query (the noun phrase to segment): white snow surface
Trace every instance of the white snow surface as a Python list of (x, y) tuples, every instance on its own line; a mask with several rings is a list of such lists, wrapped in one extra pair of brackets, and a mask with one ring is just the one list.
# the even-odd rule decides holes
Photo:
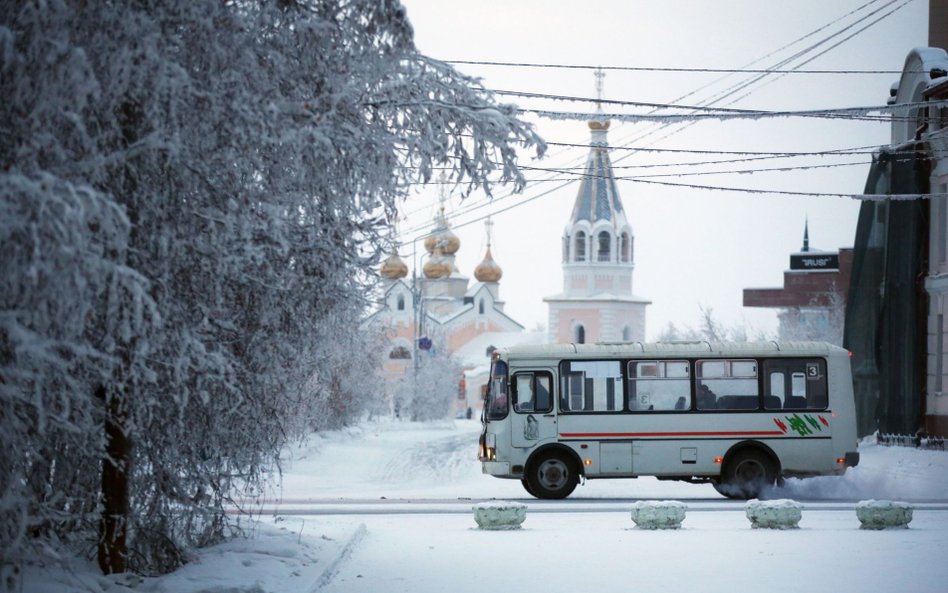
[[(286, 452), (282, 491), (271, 503), (255, 506), (257, 517), (241, 520), (250, 536), (198, 551), (188, 565), (169, 575), (147, 578), (129, 589), (120, 578), (100, 576), (93, 562), (72, 557), (28, 566), (16, 589), (26, 592), (159, 593), (411, 592), (422, 593), (505, 591), (686, 591), (691, 592), (800, 591), (864, 592), (943, 591), (948, 580), (944, 553), (948, 531), (948, 453), (861, 443), (861, 463), (842, 477), (789, 480), (768, 497), (801, 501), (804, 509), (798, 530), (752, 530), (744, 513), (744, 502), (724, 500), (711, 487), (649, 479), (588, 481), (564, 501), (538, 501), (527, 495), (518, 482), (482, 475), (475, 458), (479, 422), (462, 420), (433, 424), (382, 422), (316, 436)], [(857, 501), (874, 498), (911, 502), (916, 511), (909, 530), (861, 531), (855, 510)], [(688, 516), (679, 530), (638, 530), (628, 519), (634, 501), (678, 499), (688, 505)], [(490, 500), (516, 501), (527, 505), (527, 518), (519, 531), (486, 531), (476, 528), (471, 505)]]

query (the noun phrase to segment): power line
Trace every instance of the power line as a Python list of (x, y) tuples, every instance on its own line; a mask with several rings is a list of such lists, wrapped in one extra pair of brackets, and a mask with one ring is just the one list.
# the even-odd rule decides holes
[[(593, 118), (615, 120), (634, 123), (639, 122), (656, 122), (675, 123), (710, 120), (752, 120), (794, 117), (882, 122), (887, 123), (894, 121), (914, 121), (915, 117), (895, 115), (872, 115), (877, 113), (890, 114), (908, 109), (948, 106), (948, 100), (929, 101), (923, 102), (903, 103), (881, 106), (866, 106), (820, 109), (771, 111), (757, 110), (729, 110), (688, 106), (684, 107), (665, 105), (659, 108), (670, 109), (685, 109), (693, 112), (685, 114), (661, 114), (649, 113), (641, 114), (607, 113), (591, 115), (587, 112), (558, 111), (529, 108), (518, 108), (519, 113), (530, 113), (550, 119), (559, 120), (577, 120), (584, 121)], [(635, 102), (620, 102), (629, 106), (647, 106), (655, 104), (642, 104)], [(568, 100), (584, 100), (595, 101), (594, 99), (572, 98)]]
[(654, 72), (683, 73), (771, 74), (795, 74), (828, 75), (844, 74), (855, 75), (894, 75), (901, 74), (901, 71), (891, 70), (791, 70), (769, 69), (731, 68), (693, 68), (671, 67), (615, 66), (572, 65), (566, 64), (511, 62), (466, 60), (442, 60), (448, 63), (460, 65), (475, 65), (548, 69), (573, 69), (592, 70), (601, 69), (605, 71)]
[(842, 197), (867, 201), (910, 200), (940, 198), (948, 197), (948, 193), (886, 194), (859, 194), (824, 192), (805, 192), (781, 190), (761, 189), (742, 188), (715, 186), (640, 179), (631, 179), (632, 183), (639, 183), (715, 191), (721, 191), (756, 194), (770, 194), (809, 197)]
[[(746, 88), (773, 73), (779, 73), (780, 69), (791, 61), (808, 53), (896, 2), (898, 0), (890, 0), (881, 7), (858, 19), (854, 22), (828, 36), (816, 43), (798, 52), (792, 56), (757, 74), (750, 80), (741, 82), (726, 89), (705, 102), (706, 106), (726, 98)], [(878, 2), (880, 0), (870, 0), (845, 14), (785, 45), (745, 65), (745, 69), (770, 57), (816, 34)], [(574, 181), (567, 181), (545, 191), (492, 213), (499, 214), (549, 194), (565, 187)], [(500, 201), (515, 196), (513, 192), (493, 198), (490, 202), (482, 201), (462, 210), (458, 215), (463, 215), (485, 207), (494, 205)], [(732, 74), (725, 75), (705, 84), (674, 100), (674, 102), (680, 101), (726, 78)], [(657, 128), (639, 135), (628, 141), (633, 142), (649, 136), (673, 124), (664, 121)], [(742, 159), (733, 159), (732, 162), (773, 158), (784, 158), (783, 154), (779, 156), (774, 155)], [(457, 228), (481, 221), (491, 214), (489, 214), (463, 223), (453, 225)], [(851, 38), (854, 34), (824, 51), (820, 52), (817, 57), (836, 47), (841, 43)], [(675, 133), (693, 125), (697, 121), (688, 121), (680, 128)], [(613, 161), (618, 162), (636, 153), (632, 152)], [(725, 161), (707, 161), (703, 163), (689, 163), (689, 165), (706, 164)], [(635, 151), (644, 153), (643, 146)], [(798, 65), (793, 71), (802, 70)], [(424, 228), (419, 225), (416, 230)], [(856, 32), (857, 34), (868, 27)], [(420, 236), (427, 236), (427, 232)], [(670, 133), (662, 137), (668, 137)], [(583, 116), (588, 117), (589, 113)]]

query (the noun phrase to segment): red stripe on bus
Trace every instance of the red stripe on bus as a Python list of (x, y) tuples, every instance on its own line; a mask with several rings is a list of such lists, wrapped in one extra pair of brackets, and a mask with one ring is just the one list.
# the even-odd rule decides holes
[(693, 436), (782, 436), (785, 434), (780, 431), (738, 431), (734, 432), (722, 431), (709, 431), (705, 432), (650, 432), (628, 433), (560, 433), (559, 437), (576, 437), (589, 438), (612, 437), (670, 437)]

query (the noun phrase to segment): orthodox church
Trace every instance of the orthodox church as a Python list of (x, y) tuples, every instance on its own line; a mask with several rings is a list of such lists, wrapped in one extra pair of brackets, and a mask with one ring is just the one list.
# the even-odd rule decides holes
[(393, 254), (382, 263), (380, 270), (383, 288), (382, 307), (365, 320), (364, 325), (382, 328), (388, 340), (388, 350), (383, 363), (383, 373), (389, 384), (413, 371), (415, 357), (447, 353), (453, 355), (466, 371), (458, 395), (458, 409), (480, 409), (480, 388), (486, 384), (489, 371), (489, 350), (535, 340), (533, 335), (524, 332), (524, 327), (504, 312), (504, 302), (500, 297), (500, 282), (504, 271), (492, 257), (490, 236), (491, 222), (487, 221), (487, 247), (483, 259), (474, 269), (474, 283), (458, 269), (455, 260), (461, 245), (458, 237), (451, 229), (444, 210), (445, 195), (430, 234), (424, 239), (422, 275), (409, 277), (408, 265), (397, 254)]
[[(549, 342), (554, 343), (579, 343), (643, 341), (645, 334), (645, 308), (651, 302), (633, 294), (634, 236), (618, 193), (608, 149), (607, 133), (611, 122), (603, 116), (600, 104), (594, 117), (588, 123), (591, 134), (590, 150), (571, 216), (565, 228), (562, 241), (563, 292), (543, 299), (549, 306)], [(602, 72), (597, 70), (597, 90), (600, 97), (602, 92)]]
[[(489, 371), (489, 356), (494, 348), (526, 344), (643, 341), (645, 333), (645, 308), (651, 302), (633, 294), (634, 236), (621, 201), (609, 155), (607, 137), (610, 122), (602, 114), (601, 104), (588, 124), (591, 134), (591, 145), (581, 183), (562, 240), (563, 292), (543, 299), (549, 305), (549, 323), (547, 331), (525, 332), (523, 326), (504, 312), (504, 302), (500, 297), (500, 282), (503, 272), (491, 253), (491, 221), (487, 221), (487, 247), (483, 260), (474, 268), (474, 283), (457, 268), (455, 261), (461, 242), (451, 228), (443, 207), (447, 196), (441, 195), (441, 207), (424, 242), (422, 274), (413, 273), (409, 281), (409, 268), (397, 253), (390, 256), (380, 267), (383, 289), (382, 306), (364, 322), (366, 326), (382, 327), (389, 342), (382, 367), (389, 386), (413, 370), (416, 357), (443, 352), (453, 355), (465, 369), (457, 408), (479, 410)], [(597, 90), (601, 98), (603, 73), (597, 72)]]

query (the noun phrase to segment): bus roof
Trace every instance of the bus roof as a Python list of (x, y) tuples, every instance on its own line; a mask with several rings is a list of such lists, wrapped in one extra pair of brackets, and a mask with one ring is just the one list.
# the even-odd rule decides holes
[(632, 358), (678, 356), (690, 357), (713, 356), (747, 356), (759, 354), (766, 354), (776, 356), (801, 356), (828, 355), (832, 353), (846, 353), (844, 349), (825, 342), (779, 342), (775, 341), (755, 342), (674, 341), (670, 342), (631, 342), (584, 344), (557, 344), (514, 346), (497, 350), (505, 358), (572, 358), (627, 357)]

